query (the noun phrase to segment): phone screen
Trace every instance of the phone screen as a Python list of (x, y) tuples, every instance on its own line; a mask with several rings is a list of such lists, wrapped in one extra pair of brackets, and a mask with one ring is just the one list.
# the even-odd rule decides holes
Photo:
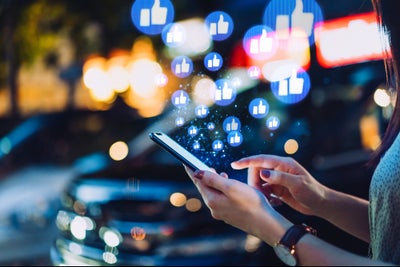
[(195, 170), (211, 170), (210, 167), (203, 162), (195, 156), (166, 134), (162, 132), (150, 132), (149, 137), (168, 152), (170, 153), (179, 160), (194, 171)]

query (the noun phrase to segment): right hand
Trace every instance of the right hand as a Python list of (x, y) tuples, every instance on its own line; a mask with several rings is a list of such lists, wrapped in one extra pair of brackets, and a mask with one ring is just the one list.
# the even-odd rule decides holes
[(291, 207), (300, 212), (307, 215), (318, 215), (323, 207), (323, 203), (326, 194), (329, 189), (317, 181), (304, 167), (291, 157), (284, 157), (272, 155), (262, 154), (243, 158), (237, 161), (231, 163), (232, 168), (237, 169), (243, 169), (248, 168), (248, 184), (258, 189), (268, 196), (271, 193), (287, 204)]

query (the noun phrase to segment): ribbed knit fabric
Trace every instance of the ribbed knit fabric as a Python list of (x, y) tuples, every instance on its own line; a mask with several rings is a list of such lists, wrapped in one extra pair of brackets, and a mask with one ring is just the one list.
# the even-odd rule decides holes
[(369, 192), (369, 198), (370, 204), (369, 209), (370, 231), (370, 252), (372, 258), (396, 264), (400, 264), (400, 133), (392, 145), (385, 154), (376, 168), (372, 177)]

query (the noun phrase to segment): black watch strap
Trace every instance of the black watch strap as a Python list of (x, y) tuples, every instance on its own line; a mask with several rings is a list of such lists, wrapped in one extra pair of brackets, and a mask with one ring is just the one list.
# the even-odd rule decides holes
[(304, 234), (310, 233), (315, 235), (316, 233), (314, 229), (304, 224), (300, 225), (294, 225), (289, 228), (279, 242), (281, 244), (286, 246), (287, 247), (291, 248), (295, 245), (297, 244), (297, 243)]

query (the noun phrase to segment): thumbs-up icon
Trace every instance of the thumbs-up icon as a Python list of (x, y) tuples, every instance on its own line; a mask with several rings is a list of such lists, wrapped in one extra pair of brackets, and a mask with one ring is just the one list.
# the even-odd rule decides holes
[(234, 131), (238, 130), (238, 124), (234, 118), (232, 118), (232, 120), (230, 124), (229, 123), (228, 128), (230, 131)]
[(182, 126), (183, 126), (184, 122), (184, 118), (182, 117), (177, 117), (175, 120), (175, 125), (179, 127)]
[(217, 29), (218, 27), (217, 33), (220, 34), (226, 34), (228, 33), (229, 23), (226, 21), (224, 21), (224, 17), (223, 14), (220, 14), (218, 22), (218, 26)]
[(166, 39), (166, 43), (169, 44), (178, 44), (183, 42), (183, 30), (178, 24), (174, 24), (169, 30), (167, 33)]
[(242, 134), (238, 131), (231, 131), (233, 132), (229, 133), (227, 139), (229, 144), (234, 147), (238, 146), (242, 143), (243, 139), (243, 138)]
[(268, 37), (267, 35), (267, 31), (266, 29), (262, 29), (262, 31), (261, 36), (257, 37), (253, 37), (250, 41), (250, 53), (253, 54), (264, 53), (268, 53), (272, 51), (273, 42), (273, 38)]
[(145, 27), (145, 26), (156, 25), (164, 25), (166, 22), (168, 9), (165, 7), (161, 7), (160, 4), (160, 0), (154, 0), (154, 3), (151, 9), (145, 8), (140, 10), (140, 26)]
[(189, 127), (188, 130), (188, 134), (191, 136), (196, 136), (198, 133), (198, 128), (195, 126), (193, 125)]
[(301, 94), (303, 93), (304, 79), (302, 78), (298, 78), (297, 75), (297, 71), (294, 69), (293, 68), (291, 77), (289, 79), (289, 94)]
[(279, 119), (275, 116), (271, 116), (271, 117), (267, 119), (266, 124), (267, 128), (271, 130), (275, 130), (279, 127), (280, 123)]
[(161, 7), (160, 4), (160, 0), (155, 0), (153, 5), (151, 9), (151, 21), (152, 25), (163, 25), (166, 23), (167, 13), (167, 8), (165, 7)]
[(204, 59), (204, 65), (208, 70), (213, 71), (217, 71), (221, 68), (223, 63), (221, 62), (223, 61), (222, 57), (219, 53), (215, 52), (211, 52), (206, 55)]
[(195, 108), (195, 115), (200, 118), (205, 118), (209, 114), (209, 110), (207, 106), (203, 105), (200, 105)]
[(175, 91), (171, 97), (172, 103), (178, 108), (180, 108), (188, 104), (189, 102), (189, 97), (187, 93), (185, 91), (181, 90), (177, 90), (176, 93)]
[(220, 13), (219, 16), (218, 22), (216, 23), (211, 23), (210, 26), (210, 34), (212, 35), (223, 34), (227, 34), (228, 32), (229, 26), (229, 22), (225, 21), (224, 22), (224, 17), (222, 13)]
[(232, 97), (233, 93), (233, 89), (229, 87), (228, 88), (228, 83), (226, 82), (225, 81), (224, 86), (222, 89), (222, 99), (225, 100), (230, 100)]
[(296, 0), (296, 5), (294, 9), (292, 15), (291, 13), (292, 28), (303, 29), (307, 36), (309, 36), (312, 34), (313, 25), (314, 15), (313, 13), (304, 13), (303, 10), (303, 0)]
[(223, 142), (220, 140), (215, 140), (214, 142), (213, 140), (212, 147), (214, 151), (221, 151), (223, 148)]
[(181, 72), (184, 73), (188, 73), (189, 71), (189, 63), (186, 62), (186, 58), (183, 58), (181, 65)]
[(211, 68), (218, 67), (220, 64), (220, 59), (216, 56), (218, 55), (214, 54), (213, 58), (208, 60), (207, 66), (209, 67), (207, 68)]
[(241, 126), (240, 119), (234, 116), (230, 116), (226, 118), (223, 123), (223, 128), (226, 133), (228, 133), (232, 131), (236, 131), (240, 130)]
[(269, 110), (269, 107), (268, 103), (265, 99), (261, 98), (256, 98), (252, 100), (249, 105), (249, 111), (252, 116), (259, 119), (260, 118), (262, 118), (266, 116)]
[(206, 17), (205, 21), (206, 23), (209, 27), (209, 32), (212, 38), (219, 41), (223, 40), (230, 36), (233, 30), (233, 21), (231, 17), (226, 13), (221, 11), (216, 11), (211, 13)]
[(193, 63), (191, 59), (189, 57), (185, 56), (180, 56), (176, 58), (171, 62), (171, 68), (176, 76), (181, 77), (179, 78), (184, 78), (190, 75), (193, 69)]

